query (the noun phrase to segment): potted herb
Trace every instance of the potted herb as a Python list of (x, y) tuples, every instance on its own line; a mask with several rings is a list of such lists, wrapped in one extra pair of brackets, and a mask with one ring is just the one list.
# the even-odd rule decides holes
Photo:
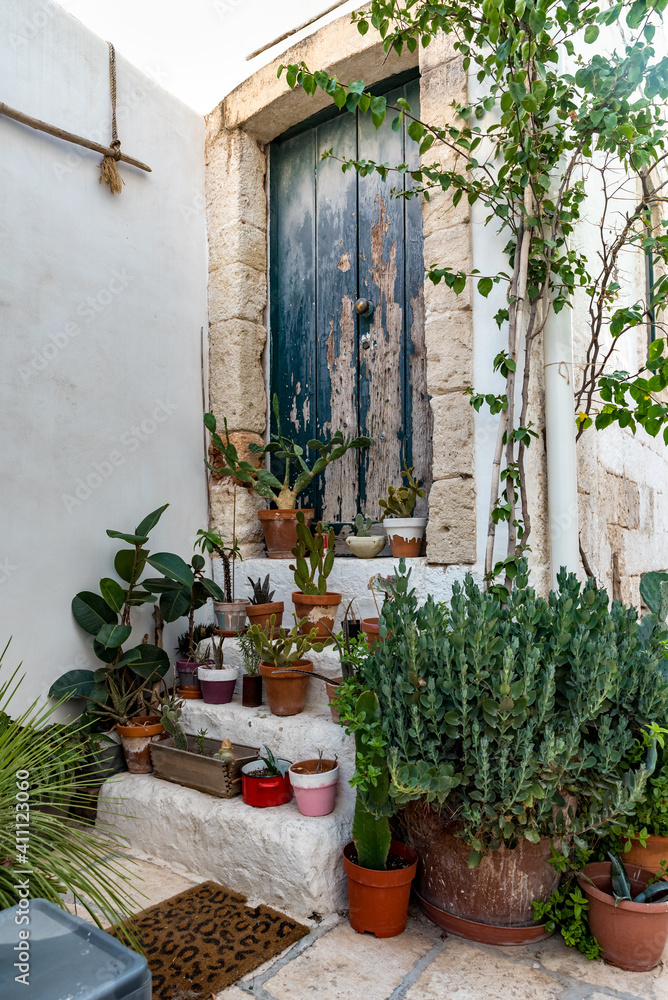
[(358, 698), (356, 706), (356, 775), (361, 773), (374, 775), (364, 789), (358, 784), (352, 833), (354, 838), (343, 850), (344, 867), (348, 882), (349, 918), (352, 927), (360, 933), (369, 932), (379, 938), (399, 935), (405, 928), (411, 887), (417, 868), (418, 856), (412, 847), (392, 839), (388, 817), (390, 780), (386, 754), (377, 749), (380, 726), (380, 708), (377, 695), (371, 691), (364, 691)]
[(273, 621), (269, 622), (266, 632), (256, 625), (249, 629), (247, 635), (260, 657), (259, 670), (272, 714), (279, 716), (288, 716), (298, 714), (302, 711), (308, 690), (310, 677), (313, 673), (313, 662), (304, 657), (310, 650), (321, 652), (326, 643), (319, 639), (315, 630), (305, 636), (296, 623), (288, 633), (282, 626), (276, 635)]
[(241, 769), (242, 795), (244, 802), (255, 807), (268, 807), (281, 805), (290, 801), (293, 794), (289, 775), (290, 761), (275, 757), (271, 750), (265, 745), (266, 757), (244, 764)]
[(346, 544), (352, 553), (359, 558), (366, 559), (373, 558), (379, 554), (385, 546), (386, 540), (385, 535), (371, 535), (371, 529), (373, 522), (371, 518), (359, 513), (355, 516), (354, 527), (354, 534), (346, 537)]
[(212, 665), (200, 665), (198, 673), (204, 702), (208, 704), (227, 704), (232, 700), (238, 675), (238, 667), (225, 667), (224, 662), (222, 638), (217, 645), (214, 637), (212, 643), (213, 656)]
[(413, 476), (414, 467), (408, 468), (405, 462), (401, 475), (407, 484), (397, 489), (392, 485), (389, 486), (387, 499), (378, 500), (382, 510), (381, 521), (390, 518), (385, 526), (393, 557), (419, 557), (423, 537), (427, 522), (427, 518), (416, 518), (412, 516), (418, 498), (425, 497), (426, 491)]
[[(532, 901), (545, 902), (555, 890), (560, 874), (550, 863), (550, 843), (567, 835), (580, 838), (594, 828), (604, 833), (618, 820), (632, 813), (644, 794), (649, 767), (642, 763), (624, 771), (623, 758), (635, 738), (668, 713), (668, 687), (660, 668), (666, 663), (662, 631), (655, 627), (641, 639), (635, 610), (616, 603), (610, 608), (608, 594), (590, 579), (583, 588), (573, 574), (559, 573), (559, 591), (542, 600), (530, 587), (524, 561), (504, 604), (494, 593), (480, 589), (471, 577), (454, 586), (450, 604), (418, 603), (403, 562), (380, 620), (388, 635), (361, 664), (361, 681), (378, 695), (382, 716), (377, 750), (390, 756), (390, 801), (421, 861), (417, 887), (419, 903), (434, 920), (466, 937), (506, 943), (536, 940), (545, 932), (534, 920)], [(352, 732), (366, 721), (350, 717), (347, 722)], [(509, 892), (508, 885), (523, 885), (522, 893)], [(368, 780), (357, 771), (363, 791)]]
[[(302, 448), (281, 433), (278, 395), (273, 396), (273, 409), (277, 432), (271, 434), (270, 442), (263, 447), (250, 443), (249, 450), (258, 456), (258, 467), (239, 458), (236, 448), (230, 441), (225, 420), (225, 439), (218, 434), (216, 418), (210, 413), (205, 414), (204, 421), (221, 456), (223, 464), (218, 468), (207, 462), (209, 469), (218, 475), (234, 477), (241, 484), (252, 488), (258, 495), (275, 503), (277, 510), (260, 510), (258, 515), (264, 531), (268, 557), (273, 558), (289, 558), (297, 539), (295, 505), (299, 494), (309, 487), (314, 478), (325, 470), (331, 462), (342, 457), (350, 448), (369, 447), (374, 439), (364, 436), (348, 439), (339, 430), (326, 442), (311, 440), (306, 447), (316, 454), (310, 467), (304, 457)], [(285, 464), (283, 482), (264, 466), (265, 455), (271, 455)], [(311, 523), (315, 512), (311, 508), (303, 511), (307, 525)], [(293, 465), (298, 473), (293, 475)]]
[(247, 633), (239, 633), (237, 637), (243, 661), (244, 673), (242, 677), (242, 706), (256, 708), (262, 705), (263, 680), (259, 673), (260, 656), (252, 640)]
[(221, 559), (223, 564), (224, 584), (224, 592), (221, 598), (214, 600), (214, 610), (220, 630), (229, 635), (237, 633), (246, 624), (246, 601), (242, 599), (234, 599), (234, 570), (236, 559), (242, 559), (237, 539), (235, 537), (231, 546), (226, 545), (223, 538), (215, 532), (199, 529), (196, 545), (210, 554), (216, 553)]
[(253, 593), (246, 604), (246, 614), (251, 625), (258, 625), (263, 628), (271, 617), (275, 616), (276, 625), (280, 627), (284, 610), (284, 602), (280, 601), (273, 602), (274, 591), (270, 590), (270, 577), (268, 573), (263, 581), (260, 577), (256, 582), (249, 577), (248, 581), (251, 586)]
[(596, 862), (588, 864), (578, 876), (578, 882), (589, 904), (588, 919), (591, 932), (601, 948), (603, 959), (620, 968), (635, 972), (649, 971), (659, 963), (668, 938), (668, 882), (654, 881), (655, 875), (651, 870), (629, 863), (622, 864), (618, 856), (610, 854), (610, 862)]
[(298, 590), (291, 595), (297, 616), (302, 623), (300, 627), (303, 632), (315, 629), (319, 638), (332, 637), (337, 609), (343, 597), (340, 593), (327, 591), (327, 580), (334, 566), (334, 532), (330, 532), (328, 546), (320, 523), (314, 534), (306, 523), (302, 511), (297, 511), (297, 542), (292, 551), (296, 563), (290, 565)]
[(289, 767), (289, 776), (299, 810), (305, 816), (320, 816), (329, 814), (334, 810), (339, 771), (336, 755), (333, 759), (323, 758), (323, 751), (319, 750), (318, 757), (297, 762)]

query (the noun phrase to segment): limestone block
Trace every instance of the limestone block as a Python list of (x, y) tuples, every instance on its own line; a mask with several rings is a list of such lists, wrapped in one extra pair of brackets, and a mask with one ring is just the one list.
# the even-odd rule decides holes
[(208, 235), (209, 245), (209, 270), (213, 271), (222, 266), (231, 263), (240, 263), (257, 271), (266, 272), (267, 258), (267, 242), (266, 231), (237, 217), (215, 232), (209, 231)]
[(263, 434), (266, 426), (266, 392), (262, 360), (262, 356), (266, 340), (266, 332), (261, 325), (234, 318), (218, 324), (210, 329), (209, 362), (209, 380), (210, 408), (220, 422), (226, 417), (230, 427)]
[(466, 104), (468, 88), (467, 77), (460, 58), (455, 58), (420, 76), (420, 112), (423, 121), (440, 126), (458, 121), (463, 125), (463, 120), (457, 117), (453, 105)]
[(447, 35), (440, 31), (436, 37), (432, 38), (426, 48), (419, 45), (419, 63), (421, 76), (439, 68), (452, 59), (462, 59), (454, 49), (454, 39), (452, 35)]
[[(456, 226), (465, 225), (470, 222), (471, 215), (470, 206), (466, 197), (462, 198), (456, 207), (452, 204), (452, 191), (443, 191), (439, 188), (430, 193), (430, 201), (422, 200), (422, 207), (423, 227), (425, 238), (435, 232), (445, 229), (450, 229)], [(439, 162), (445, 169), (449, 169), (448, 160), (434, 155), (434, 162)], [(453, 158), (452, 167), (458, 162), (459, 158)]]
[(267, 303), (267, 284), (266, 271), (258, 270), (238, 262), (226, 262), (211, 272), (209, 283), (209, 320), (213, 326), (225, 320), (234, 319), (248, 320), (253, 323), (262, 323)]
[[(230, 430), (228, 421), (227, 436), (230, 444), (235, 448), (239, 460), (250, 464), (259, 469), (262, 462), (262, 455), (250, 449), (250, 444), (264, 447), (264, 440), (262, 436), (254, 432)], [(210, 441), (209, 450), (209, 462), (216, 467), (220, 467), (224, 461), (220, 451)], [(218, 429), (219, 435), (225, 442), (225, 428), (222, 424)], [(211, 471), (212, 478), (216, 479), (221, 478)]]
[(206, 145), (206, 184), (207, 226), (209, 234), (217, 234), (233, 220), (240, 219), (262, 230), (266, 230), (266, 196), (264, 184), (266, 169), (266, 154), (256, 141), (241, 130), (221, 130)]
[[(266, 507), (266, 501), (256, 495), (254, 491), (237, 486), (236, 490), (232, 480), (211, 477), (209, 481), (210, 514), (212, 528), (229, 541), (234, 537), (235, 528), (242, 555), (250, 557), (263, 554), (264, 550), (263, 534), (257, 514), (258, 510)], [(235, 492), (236, 494), (236, 518), (235, 515)]]
[(429, 496), (429, 520), (427, 530), (427, 558), (430, 563), (445, 564), (473, 564), (476, 560), (476, 494), (473, 479), (439, 479), (432, 486)]
[(425, 318), (425, 338), (427, 353), (427, 384), (430, 395), (440, 394), (455, 389), (462, 389), (472, 384), (473, 374), (473, 335), (472, 312), (465, 310), (431, 313)]
[[(424, 260), (426, 269), (432, 266), (441, 267), (448, 266), (454, 270), (471, 271), (473, 250), (472, 251), (471, 229), (469, 225), (463, 224), (447, 228), (444, 227), (430, 231), (429, 235), (425, 235), (424, 246)], [(429, 285), (436, 290), (443, 286), (443, 282), (436, 285), (429, 281)]]
[[(468, 397), (458, 392), (433, 397), (430, 402), (433, 414), (433, 478), (437, 480), (456, 477), (472, 477), (475, 471), (474, 416)], [(432, 499), (430, 495), (429, 508), (431, 517), (432, 511)]]

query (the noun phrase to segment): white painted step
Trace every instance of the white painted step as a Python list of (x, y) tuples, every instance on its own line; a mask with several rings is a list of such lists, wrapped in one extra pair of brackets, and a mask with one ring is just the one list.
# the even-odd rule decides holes
[(355, 794), (343, 778), (339, 782), (335, 811), (326, 817), (304, 817), (299, 813), (295, 800), (279, 807), (257, 808), (246, 805), (240, 796), (233, 799), (221, 799), (151, 776), (124, 773), (106, 781), (100, 790), (98, 825), (130, 847), (185, 866), (190, 870), (300, 918), (334, 913), (348, 904), (341, 851), (350, 840)]

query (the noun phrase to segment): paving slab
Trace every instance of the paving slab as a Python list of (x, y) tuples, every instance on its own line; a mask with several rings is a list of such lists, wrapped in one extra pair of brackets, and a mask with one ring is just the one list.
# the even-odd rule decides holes
[(587, 960), (578, 950), (566, 948), (560, 937), (555, 936), (542, 944), (537, 952), (538, 961), (543, 969), (559, 976), (585, 982), (594, 987), (602, 987), (624, 995), (642, 1000), (668, 1000), (668, 953), (664, 952), (664, 962), (655, 969), (645, 973), (626, 972), (602, 961)]

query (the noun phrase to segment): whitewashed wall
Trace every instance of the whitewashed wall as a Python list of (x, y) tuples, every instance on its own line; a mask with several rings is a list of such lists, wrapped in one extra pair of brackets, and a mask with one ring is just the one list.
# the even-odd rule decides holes
[[(9, 665), (24, 660), (23, 703), (47, 691), (53, 679), (70, 667), (96, 665), (89, 642), (72, 619), (69, 601), (79, 589), (96, 589), (100, 577), (111, 574), (116, 543), (106, 537), (106, 527), (130, 531), (147, 512), (169, 501), (171, 505), (152, 537), (152, 547), (189, 555), (196, 530), (207, 520), (202, 427), (201, 330), (206, 331), (206, 249), (204, 215), (204, 119), (118, 57), (118, 121), (124, 151), (153, 167), (150, 175), (121, 164), (125, 187), (119, 197), (98, 183), (100, 156), (42, 134), (0, 116), (0, 365), (2, 373), (2, 455), (0, 559), (0, 643), (13, 634)], [(45, 0), (6, 0), (0, 7), (0, 96), (4, 103), (53, 124), (104, 143), (111, 137), (107, 45), (59, 7)]]

